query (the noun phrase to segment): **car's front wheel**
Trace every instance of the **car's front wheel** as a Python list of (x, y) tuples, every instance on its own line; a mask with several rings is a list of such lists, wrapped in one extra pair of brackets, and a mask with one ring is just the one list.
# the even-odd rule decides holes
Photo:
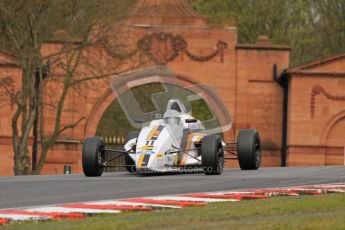
[(105, 158), (104, 145), (103, 141), (100, 138), (96, 137), (89, 137), (84, 140), (82, 154), (82, 163), (84, 175), (88, 177), (98, 177), (102, 175), (104, 167), (102, 164)]
[(261, 145), (259, 133), (255, 130), (249, 129), (245, 130), (240, 130), (240, 131), (237, 138), (237, 149), (239, 164), (241, 169), (244, 170), (255, 170), (259, 168), (261, 163)]
[(202, 164), (204, 172), (207, 175), (219, 175), (223, 172), (224, 164), (224, 154), (223, 149), (222, 142), (220, 137), (215, 135), (208, 135), (210, 136), (205, 136), (202, 140), (201, 148), (201, 152)]

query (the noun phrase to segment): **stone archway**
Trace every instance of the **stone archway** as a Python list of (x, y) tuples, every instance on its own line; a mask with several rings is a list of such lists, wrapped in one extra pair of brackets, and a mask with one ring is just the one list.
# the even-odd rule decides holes
[(344, 165), (345, 163), (345, 111), (344, 111), (340, 113), (339, 113), (332, 118), (327, 124), (327, 125), (324, 130), (324, 133), (322, 137), (322, 142), (325, 146), (325, 165)]
[(232, 121), (230, 115), (222, 101), (219, 98), (214, 90), (197, 82), (192, 81), (183, 75), (175, 74), (165, 66), (157, 66), (129, 73), (127, 73), (114, 77), (112, 83), (112, 89), (107, 90), (95, 104), (91, 111), (84, 128), (85, 136), (92, 136), (96, 134), (97, 126), (99, 121), (106, 110), (112, 102), (118, 98), (118, 96), (130, 89), (143, 85), (153, 83), (162, 83), (180, 86), (184, 88), (187, 88), (205, 100), (205, 101), (216, 116), (221, 126), (221, 130), (224, 134), (225, 139), (229, 140), (231, 137), (230, 130), (232, 126)]

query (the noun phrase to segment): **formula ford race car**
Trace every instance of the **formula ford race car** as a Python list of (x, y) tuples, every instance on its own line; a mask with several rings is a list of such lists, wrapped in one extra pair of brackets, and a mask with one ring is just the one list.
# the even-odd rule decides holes
[[(107, 148), (101, 139), (97, 137), (90, 137), (85, 139), (83, 145), (82, 158), (82, 162), (84, 174), (88, 177), (100, 177), (105, 167), (125, 167), (130, 173), (155, 173), (182, 172), (190, 170), (198, 170), (203, 172), (207, 175), (219, 175), (222, 173), (225, 159), (229, 159), (238, 160), (241, 170), (255, 170), (260, 167), (261, 159), (261, 147), (259, 134), (256, 130), (248, 129), (240, 131), (237, 137), (237, 143), (224, 143), (219, 135), (207, 135), (202, 123), (189, 114), (180, 100), (173, 99), (168, 102), (167, 109), (162, 118), (152, 120), (148, 126), (142, 127), (141, 132), (129, 132), (126, 143), (123, 150)], [(111, 165), (111, 162), (124, 155), (125, 159), (125, 165)], [(105, 161), (105, 157), (108, 152), (118, 153), (118, 155), (112, 159)], [(230, 157), (225, 157), (224, 152), (231, 154)]]

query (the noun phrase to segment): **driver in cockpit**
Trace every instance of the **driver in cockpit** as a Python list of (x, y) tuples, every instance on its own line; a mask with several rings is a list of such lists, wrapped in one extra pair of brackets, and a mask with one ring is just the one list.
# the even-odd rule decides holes
[(169, 111), (165, 113), (163, 117), (165, 124), (174, 125), (179, 125), (181, 120), (180, 116), (179, 118), (179, 113), (175, 113), (174, 111)]
[(171, 100), (169, 100), (168, 104), (167, 109), (163, 117), (165, 124), (174, 125), (179, 125), (181, 120), (180, 115), (182, 115), (183, 110), (185, 110), (183, 107), (183, 106), (179, 100), (173, 99)]

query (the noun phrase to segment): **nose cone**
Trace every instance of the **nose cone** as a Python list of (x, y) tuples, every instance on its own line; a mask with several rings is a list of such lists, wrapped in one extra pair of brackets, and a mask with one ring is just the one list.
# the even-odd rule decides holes
[(172, 141), (167, 130), (164, 126), (161, 125), (159, 126), (143, 128), (141, 132), (138, 139), (136, 153), (136, 168), (141, 169), (148, 168), (153, 170), (158, 167), (162, 167), (162, 163), (157, 162), (157, 154), (162, 155), (172, 146)]

